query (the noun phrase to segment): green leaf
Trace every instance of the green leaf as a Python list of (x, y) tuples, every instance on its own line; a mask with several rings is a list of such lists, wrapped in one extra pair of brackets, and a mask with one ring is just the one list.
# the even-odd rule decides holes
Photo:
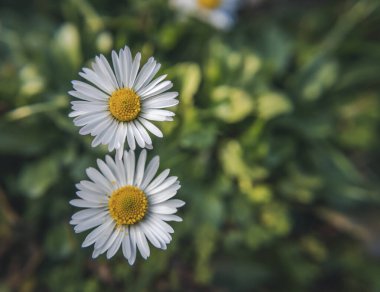
[(314, 66), (313, 70), (309, 71), (305, 81), (302, 87), (302, 95), (304, 99), (310, 101), (315, 100), (321, 97), (325, 91), (334, 85), (337, 79), (338, 75), (338, 66), (336, 62), (327, 60), (317, 64), (319, 65), (315, 67)]
[(46, 150), (50, 146), (53, 139), (56, 138), (56, 134), (52, 131), (47, 131), (42, 134), (42, 130), (38, 128), (38, 124), (32, 123), (6, 123), (0, 124), (0, 152), (4, 154), (15, 154), (25, 156), (33, 155), (38, 154)]
[(53, 54), (55, 55), (55, 58), (63, 68), (67, 68), (68, 64), (70, 69), (75, 70), (80, 67), (82, 60), (80, 44), (80, 36), (77, 28), (74, 24), (68, 23), (64, 23), (59, 29), (56, 33), (52, 47)]
[(201, 77), (201, 71), (198, 64), (193, 63), (184, 63), (175, 65), (171, 70), (173, 78), (179, 79), (180, 83), (180, 96), (179, 98), (181, 102), (181, 107), (185, 109), (189, 106), (193, 106), (193, 100), (194, 96), (198, 90), (200, 85)]
[(273, 74), (281, 74), (285, 69), (287, 65), (290, 60), (293, 48), (293, 44), (291, 40), (284, 30), (277, 26), (273, 25), (262, 31), (262, 35), (259, 36), (259, 41), (257, 46), (263, 61), (264, 68), (268, 71)]
[(214, 115), (225, 122), (230, 123), (235, 123), (240, 121), (245, 118), (253, 112), (254, 106), (254, 102), (252, 97), (246, 92), (238, 88), (234, 88), (226, 86), (221, 86), (214, 89), (211, 96), (213, 101), (216, 105), (214, 109)]
[(264, 118), (262, 119), (268, 120), (272, 119), (278, 116), (292, 112), (293, 106), (289, 99), (283, 94), (274, 92), (268, 92), (258, 97), (258, 111), (259, 117)]
[(219, 155), (225, 174), (229, 176), (234, 177), (240, 176), (246, 174), (246, 165), (244, 164), (242, 156), (243, 154), (241, 146), (238, 141), (233, 140), (224, 144), (221, 148), (220, 155)]
[(19, 177), (19, 187), (21, 192), (26, 196), (30, 198), (37, 198), (43, 196), (48, 189), (58, 180), (59, 172), (59, 164), (57, 160), (49, 156), (36, 162), (28, 164), (23, 168)]
[(203, 126), (199, 125), (190, 129), (189, 131), (184, 132), (181, 136), (180, 144), (184, 147), (189, 148), (200, 149), (204, 149), (212, 146), (214, 143), (217, 133), (217, 128), (212, 124), (208, 124), (210, 125)]

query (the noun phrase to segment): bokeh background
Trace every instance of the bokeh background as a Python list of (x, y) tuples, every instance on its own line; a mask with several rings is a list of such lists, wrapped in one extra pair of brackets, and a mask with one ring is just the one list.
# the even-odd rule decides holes
[[(380, 146), (380, 3), (376, 0), (278, 0), (246, 1), (238, 12), (235, 25), (228, 31), (220, 31), (192, 17), (185, 18), (169, 7), (166, 0), (123, 1), (58, 0), (1, 0), (0, 5), (0, 291), (380, 291), (380, 195), (379, 190)], [(88, 66), (95, 54), (104, 53), (109, 59), (111, 50), (129, 45), (134, 53), (142, 51), (144, 61), (153, 54), (162, 64), (161, 73), (169, 75), (180, 95), (174, 122), (158, 124), (164, 132), (164, 139), (154, 138), (154, 150), (148, 155), (160, 154), (161, 169), (170, 168), (180, 179), (183, 187), (177, 196), (188, 203), (180, 212), (184, 222), (172, 224), (176, 232), (167, 252), (152, 248), (152, 256), (146, 261), (139, 257), (135, 266), (130, 267), (120, 253), (111, 260), (91, 258), (91, 247), (83, 250), (80, 246), (86, 234), (75, 234), (68, 222), (75, 209), (67, 203), (75, 196), (75, 183), (85, 178), (85, 169), (107, 153), (105, 148), (90, 148), (91, 137), (81, 136), (68, 117), (71, 83), (83, 66)]]

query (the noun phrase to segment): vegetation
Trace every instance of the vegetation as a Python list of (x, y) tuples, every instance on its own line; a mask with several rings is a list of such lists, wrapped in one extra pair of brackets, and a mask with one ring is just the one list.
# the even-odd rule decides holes
[[(380, 2), (376, 0), (295, 1), (250, 1), (239, 11), (236, 24), (230, 31), (221, 32), (193, 18), (185, 20), (169, 7), (166, 0), (132, 1), (69, 0), (51, 1), (19, 1), (1, 3), (0, 13), (0, 291), (233, 291), (380, 291), (380, 212), (380, 151), (380, 81)], [(177, 197), (187, 202), (180, 212), (185, 221), (173, 224), (175, 232), (167, 251), (152, 249), (152, 256), (145, 262), (141, 256), (131, 268), (120, 252), (113, 260), (91, 259), (91, 249), (79, 247), (86, 234), (75, 234), (68, 222), (75, 209), (67, 203), (75, 196), (75, 183), (85, 178), (85, 169), (107, 154), (107, 148), (91, 148), (91, 136), (81, 136), (69, 117), (71, 80), (80, 78), (77, 73), (97, 54), (104, 53), (108, 59), (112, 49), (118, 49), (127, 44), (134, 53), (141, 51), (145, 61), (153, 54), (162, 64), (161, 72), (170, 76), (180, 94), (174, 122), (158, 124), (165, 134), (163, 139), (155, 138), (149, 155), (160, 154), (162, 169), (171, 168), (183, 185)]]

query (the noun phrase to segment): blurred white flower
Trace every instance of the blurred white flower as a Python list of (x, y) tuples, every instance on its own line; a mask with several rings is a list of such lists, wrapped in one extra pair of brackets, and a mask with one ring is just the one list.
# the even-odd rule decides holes
[(215, 27), (219, 29), (224, 30), (229, 29), (233, 25), (237, 8), (238, 8), (239, 0), (170, 0), (170, 5), (176, 9), (184, 14), (188, 14), (196, 17), (204, 21), (209, 23)]
[(147, 62), (139, 71), (141, 56), (138, 52), (133, 59), (129, 48), (125, 47), (118, 52), (112, 51), (113, 70), (103, 55), (97, 56), (92, 64), (92, 69), (86, 68), (78, 74), (92, 84), (79, 81), (72, 81), (74, 90), (69, 92), (69, 94), (82, 100), (71, 102), (73, 111), (68, 115), (74, 118), (74, 125), (81, 127), (79, 134), (85, 135), (90, 134), (95, 137), (92, 143), (93, 148), (100, 144), (108, 145), (108, 151), (117, 150), (119, 159), (121, 159), (124, 149), (124, 145), (126, 138), (130, 149), (134, 150), (137, 144), (142, 148), (152, 149), (152, 141), (147, 130), (159, 137), (163, 136), (162, 132), (149, 121), (172, 121), (175, 113), (162, 108), (178, 105), (177, 92), (167, 92), (173, 85), (171, 81), (164, 81), (166, 74), (153, 80), (161, 65), (152, 57)]
[(177, 208), (181, 207), (186, 203), (177, 199), (171, 199), (181, 187), (177, 177), (169, 176), (168, 168), (155, 178), (159, 165), (159, 156), (154, 157), (145, 168), (147, 150), (142, 151), (136, 164), (135, 154), (133, 150), (125, 152), (122, 160), (114, 159), (107, 155), (105, 161), (98, 159), (97, 163), (100, 171), (94, 168), (88, 168), (86, 172), (91, 181), (85, 180), (76, 185), (78, 198), (70, 201), (71, 205), (85, 209), (73, 214), (70, 224), (75, 225), (74, 230), (78, 233), (94, 228), (87, 236), (81, 247), (86, 247), (94, 244), (93, 259), (106, 252), (107, 259), (114, 256), (121, 247), (124, 256), (131, 266), (135, 261), (138, 249), (143, 258), (147, 259), (150, 254), (149, 242), (157, 248), (165, 250), (172, 238), (170, 234), (174, 232), (173, 228), (165, 221), (183, 221), (180, 217), (175, 215)]

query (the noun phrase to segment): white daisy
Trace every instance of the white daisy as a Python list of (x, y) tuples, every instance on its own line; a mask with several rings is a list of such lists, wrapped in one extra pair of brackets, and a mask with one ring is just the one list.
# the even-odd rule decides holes
[(139, 71), (141, 56), (138, 52), (133, 59), (129, 48), (125, 47), (118, 52), (112, 51), (113, 70), (103, 55), (97, 56), (92, 64), (92, 70), (88, 68), (83, 68), (79, 75), (91, 83), (90, 84), (80, 81), (72, 81), (74, 90), (69, 92), (69, 94), (82, 100), (71, 102), (73, 111), (68, 115), (74, 118), (74, 125), (81, 127), (79, 134), (85, 135), (90, 134), (95, 137), (91, 145), (95, 147), (100, 144), (108, 145), (108, 151), (117, 150), (119, 160), (124, 150), (124, 145), (126, 138), (130, 149), (134, 150), (137, 144), (142, 148), (152, 149), (152, 141), (147, 131), (159, 137), (163, 136), (162, 132), (149, 121), (172, 121), (174, 113), (162, 108), (178, 105), (177, 92), (166, 92), (174, 86), (171, 81), (164, 80), (167, 74), (152, 80), (161, 67), (152, 56)]
[(170, 0), (170, 4), (176, 9), (186, 14), (190, 14), (200, 19), (209, 23), (215, 27), (219, 29), (225, 30), (230, 28), (234, 22), (235, 15), (240, 1), (238, 0)]
[(173, 228), (165, 221), (183, 221), (180, 217), (176, 215), (177, 209), (185, 204), (182, 200), (170, 199), (175, 196), (181, 184), (175, 176), (169, 176), (169, 169), (165, 170), (154, 179), (159, 166), (159, 156), (154, 157), (145, 168), (147, 152), (143, 149), (136, 164), (134, 151), (130, 150), (129, 152), (125, 151), (123, 159), (113, 159), (107, 155), (105, 161), (98, 159), (97, 163), (100, 171), (94, 168), (88, 168), (86, 172), (91, 181), (85, 180), (76, 185), (78, 190), (76, 195), (81, 198), (69, 201), (71, 205), (85, 209), (73, 214), (70, 224), (75, 225), (74, 230), (78, 233), (94, 228), (87, 236), (81, 247), (86, 247), (94, 244), (93, 259), (106, 252), (107, 259), (113, 257), (120, 247), (124, 256), (131, 266), (135, 261), (137, 249), (145, 260), (150, 254), (149, 242), (154, 246), (160, 249), (166, 249), (172, 238), (170, 234), (174, 232)]

